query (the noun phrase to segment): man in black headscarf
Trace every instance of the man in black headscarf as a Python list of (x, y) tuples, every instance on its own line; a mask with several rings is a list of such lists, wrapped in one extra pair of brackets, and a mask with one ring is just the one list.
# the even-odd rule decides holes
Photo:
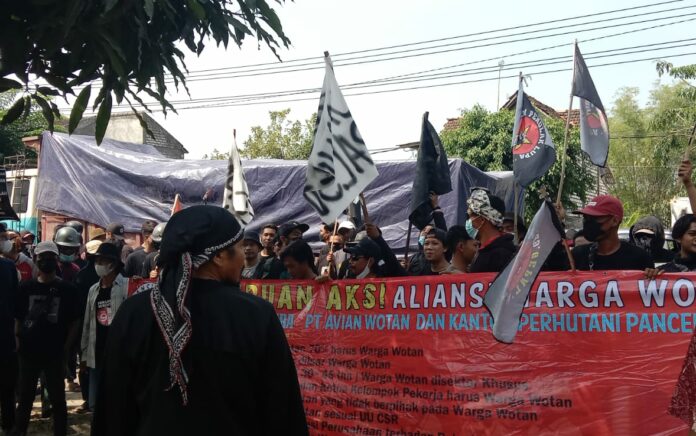
[(280, 323), (271, 304), (241, 291), (238, 286), (244, 264), (242, 245), (243, 229), (235, 218), (224, 209), (214, 206), (192, 206), (174, 215), (168, 223), (164, 232), (158, 262), (160, 276), (157, 284), (151, 285), (123, 303), (110, 328), (92, 431), (92, 435), (142, 435), (159, 434), (180, 435), (283, 434), (304, 435), (308, 432), (295, 368), (290, 350)]

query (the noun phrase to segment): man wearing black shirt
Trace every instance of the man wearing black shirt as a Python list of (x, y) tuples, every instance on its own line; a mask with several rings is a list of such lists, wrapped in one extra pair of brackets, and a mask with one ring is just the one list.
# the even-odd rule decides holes
[(571, 251), (575, 261), (576, 270), (643, 270), (654, 267), (653, 260), (647, 252), (626, 242), (620, 241), (618, 232), (623, 216), (623, 207), (619, 199), (608, 195), (602, 195), (595, 197), (584, 208), (574, 213), (583, 215), (583, 234), (590, 244), (576, 247)]
[(15, 390), (17, 379), (17, 364), (16, 345), (14, 331), (13, 310), (14, 300), (18, 286), (18, 278), (17, 269), (12, 261), (0, 257), (0, 377), (0, 427), (5, 432), (9, 432), (15, 423)]
[(75, 338), (78, 326), (79, 310), (77, 302), (78, 295), (75, 286), (56, 277), (59, 251), (55, 243), (47, 241), (37, 245), (35, 252), (37, 259), (38, 274), (36, 278), (22, 284), (18, 291), (14, 309), (15, 330), (18, 340), (19, 363), (21, 370), (19, 384), (19, 399), (15, 426), (12, 434), (26, 434), (39, 375), (42, 371), (45, 376), (47, 389), (53, 412), (54, 435), (65, 435), (67, 428), (67, 411), (63, 378), (66, 361), (66, 353)]
[(141, 227), (141, 236), (143, 241), (142, 245), (129, 254), (125, 261), (125, 266), (122, 275), (128, 278), (141, 275), (146, 257), (150, 253), (155, 251), (155, 250), (151, 236), (157, 224), (154, 220), (145, 220)]
[(478, 240), (480, 244), (477, 254), (469, 268), (471, 273), (486, 272), (500, 272), (505, 268), (516, 252), (513, 235), (501, 231), (505, 209), (505, 204), (500, 198), (490, 195), (484, 188), (473, 188), (467, 201), (469, 218), (466, 224), (467, 233), (473, 238)]
[(123, 302), (109, 329), (103, 371), (92, 429), (92, 435), (230, 435), (253, 434), (302, 436), (308, 433), (298, 380), (290, 349), (273, 306), (265, 300), (242, 291), (239, 286), (244, 260), (241, 243), (243, 231), (238, 221), (225, 209), (214, 206), (191, 206), (173, 215), (165, 230), (159, 257), (160, 280)]

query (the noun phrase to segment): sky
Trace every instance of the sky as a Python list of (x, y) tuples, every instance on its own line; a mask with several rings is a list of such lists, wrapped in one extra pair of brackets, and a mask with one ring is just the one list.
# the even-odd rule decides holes
[[(658, 79), (654, 61), (592, 68), (595, 64), (645, 58), (660, 58), (680, 64), (696, 63), (696, 55), (674, 56), (685, 53), (696, 53), (696, 40), (657, 46), (658, 50), (592, 60), (590, 53), (696, 38), (696, 26), (694, 20), (650, 30), (634, 31), (640, 28), (696, 18), (696, 1), (688, 0), (657, 4), (646, 8), (537, 26), (531, 24), (650, 4), (633, 0), (567, 2), (554, 0), (480, 2), (433, 0), (428, 2), (405, 0), (298, 0), (274, 5), (292, 45), (277, 52), (289, 66), (296, 59), (310, 58), (320, 63), (324, 50), (332, 53), (339, 86), (486, 59), (490, 61), (457, 68), (452, 71), (482, 67), (496, 67), (501, 59), (509, 66), (500, 73), (504, 78), (497, 82), (498, 71), (428, 81), (424, 81), (343, 92), (368, 149), (379, 150), (419, 140), (422, 114), (429, 110), (431, 123), (440, 130), (448, 118), (457, 117), (461, 110), (480, 104), (493, 111), (516, 91), (519, 67), (510, 64), (572, 55), (572, 42), (578, 39), (598, 91), (606, 107), (611, 108), (614, 96), (621, 87), (639, 87), (642, 105), (648, 102), (650, 90)], [(306, 98), (311, 100), (182, 110), (177, 114), (154, 113), (154, 117), (189, 149), (188, 159), (197, 159), (215, 149), (227, 152), (232, 142), (233, 129), (237, 130), (237, 142), (241, 146), (253, 127), (269, 124), (269, 111), (291, 108), (290, 119), (308, 119), (318, 107), (319, 92), (281, 99)], [(322, 67), (310, 70), (214, 80), (189, 81), (189, 90), (193, 99), (321, 87), (324, 71)], [(268, 49), (250, 40), (241, 47), (216, 48), (211, 41), (199, 58), (188, 52), (186, 62), (190, 71), (237, 67), (260, 63), (280, 63)], [(538, 72), (573, 67), (569, 56), (563, 63), (522, 69), (525, 74), (530, 74), (526, 90), (528, 94), (558, 110), (567, 109), (572, 71), (543, 74)], [(342, 53), (465, 35), (471, 36), (443, 41), (436, 44), (459, 43), (448, 46), (449, 52), (403, 59), (341, 66)], [(423, 89), (350, 96), (351, 93), (476, 80), (490, 80)], [(412, 159), (411, 153), (395, 151), (373, 155), (377, 159)], [(673, 18), (613, 28), (617, 24), (663, 17)], [(516, 53), (562, 44), (556, 49), (520, 55)], [(628, 34), (593, 41), (584, 40), (620, 32)], [(621, 17), (677, 8), (682, 9), (629, 18)], [(185, 92), (172, 93), (171, 100), (189, 99)], [(463, 44), (460, 42), (500, 36), (507, 37)], [(485, 33), (501, 28), (513, 28), (499, 33)], [(392, 50), (428, 47), (435, 43)], [(530, 39), (553, 33), (554, 37)], [(500, 44), (512, 39), (520, 42)]]

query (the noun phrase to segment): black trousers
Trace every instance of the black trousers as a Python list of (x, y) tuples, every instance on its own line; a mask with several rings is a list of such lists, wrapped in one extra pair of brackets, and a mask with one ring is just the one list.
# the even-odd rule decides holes
[(65, 436), (67, 429), (67, 407), (65, 393), (65, 370), (62, 356), (48, 357), (26, 356), (19, 354), (19, 399), (16, 416), (16, 423), (12, 435), (25, 435), (29, 424), (32, 407), (36, 392), (37, 381), (41, 372), (45, 374), (46, 388), (52, 408), (53, 424), (53, 436)]
[(17, 353), (11, 353), (11, 354), (0, 356), (0, 428), (8, 433), (15, 424), (15, 397), (18, 372)]

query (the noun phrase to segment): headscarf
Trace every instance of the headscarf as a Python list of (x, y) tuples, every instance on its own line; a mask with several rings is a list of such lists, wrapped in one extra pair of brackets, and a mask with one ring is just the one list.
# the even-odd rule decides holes
[(497, 227), (502, 226), (503, 220), (502, 214), (491, 205), (490, 198), (484, 189), (473, 189), (467, 201), (468, 208), (474, 213), (483, 217)]
[(190, 312), (187, 306), (187, 295), (190, 287), (193, 270), (208, 262), (219, 252), (237, 243), (243, 236), (243, 228), (234, 216), (221, 207), (206, 205), (186, 208), (172, 216), (164, 231), (157, 263), (161, 271), (158, 282), (141, 287), (138, 292), (150, 290), (150, 300), (153, 313), (169, 353), (170, 386), (166, 387), (168, 391), (178, 384), (184, 405), (188, 403), (187, 389), (188, 377), (182, 361), (182, 353), (190, 341), (192, 330)]

